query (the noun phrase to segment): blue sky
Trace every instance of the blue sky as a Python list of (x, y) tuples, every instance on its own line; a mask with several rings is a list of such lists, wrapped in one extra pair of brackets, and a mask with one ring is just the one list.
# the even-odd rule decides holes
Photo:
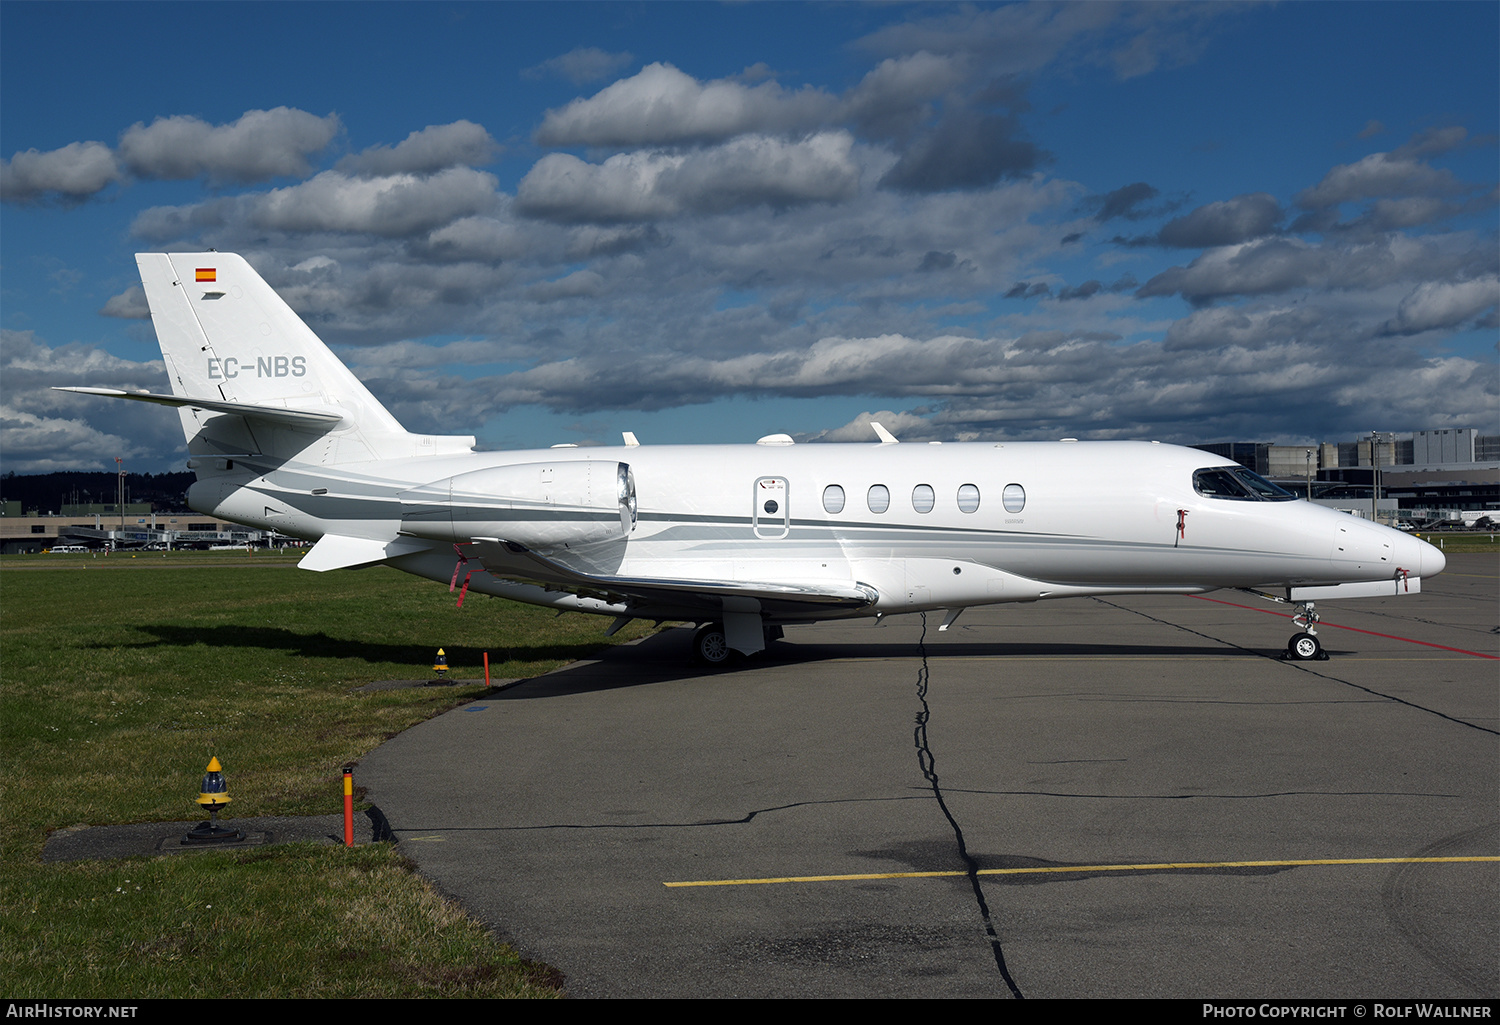
[(1147, 438), (1169, 441), (1346, 439), (1364, 431), (1497, 425), (1497, 154), (1500, 6), (1485, 3), (1119, 4), (47, 4), (0, 2), (0, 460), (8, 470), (181, 466), (181, 437), (169, 412), (48, 391), (49, 384), (165, 389), (131, 254), (213, 248), (244, 253), (412, 430), (479, 434), (485, 448), (616, 442), (624, 429), (649, 442), (744, 441), (782, 430), (804, 440), (869, 440), (871, 414), (908, 440)]

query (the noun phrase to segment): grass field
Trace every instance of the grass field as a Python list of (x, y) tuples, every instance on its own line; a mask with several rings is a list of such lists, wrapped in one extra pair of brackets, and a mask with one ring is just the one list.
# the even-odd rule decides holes
[[(476, 687), (355, 692), (371, 680), (427, 678), (437, 648), (444, 648), (455, 677), (481, 676), (481, 653), (488, 650), (494, 677), (530, 677), (599, 650), (608, 621), (471, 595), (459, 611), (444, 587), (383, 568), (318, 575), (295, 570), (295, 557), (215, 553), (142, 554), (138, 556), (38, 555), (0, 558), (0, 972), (7, 997), (387, 996), (559, 996), (550, 970), (525, 963), (413, 874), (390, 844), (357, 849), (290, 843), (243, 852), (57, 864), (38, 861), (48, 830), (76, 825), (199, 818), (194, 799), (208, 757), (219, 757), (230, 785), (232, 816), (327, 814), (341, 812), (341, 767), (403, 729), (482, 692)], [(646, 628), (634, 623), (612, 640), (640, 637)]]

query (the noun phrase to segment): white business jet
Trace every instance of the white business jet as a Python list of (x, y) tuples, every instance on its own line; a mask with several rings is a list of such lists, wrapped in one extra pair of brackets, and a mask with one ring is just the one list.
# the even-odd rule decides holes
[(876, 423), (877, 444), (797, 446), (784, 434), (743, 445), (642, 446), (627, 432), (624, 449), (560, 447), (538, 451), (474, 452), (474, 438), (408, 433), (238, 254), (138, 254), (139, 268), (170, 382), (171, 395), (92, 388), (63, 389), (178, 407), (196, 479), (187, 496), (195, 511), (317, 542), (299, 565), (314, 572), (382, 564), (458, 587), (565, 610), (617, 617), (611, 632), (634, 618), (695, 622), (694, 654), (712, 665), (759, 651), (788, 624), (925, 611), (944, 612), (944, 630), (969, 606), (1078, 596), (1199, 593), (1232, 587), (1298, 606), (1290, 657), (1322, 658), (1314, 600), (1413, 594), (1446, 564), (1440, 550), (1402, 532), (1304, 502), (1246, 469), (1197, 450), (1145, 442), (902, 444)]

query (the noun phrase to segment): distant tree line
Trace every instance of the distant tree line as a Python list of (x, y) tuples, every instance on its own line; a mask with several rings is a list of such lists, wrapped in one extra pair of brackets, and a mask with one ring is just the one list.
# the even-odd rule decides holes
[[(58, 512), (63, 505), (90, 503), (114, 505), (118, 491), (118, 474), (106, 471), (58, 471), (53, 473), (21, 475), (9, 471), (0, 477), (0, 501), (19, 501), (24, 512)], [(182, 511), (187, 509), (186, 491), (196, 478), (193, 472), (184, 471), (155, 474), (126, 473), (126, 503), (150, 502), (155, 511)]]

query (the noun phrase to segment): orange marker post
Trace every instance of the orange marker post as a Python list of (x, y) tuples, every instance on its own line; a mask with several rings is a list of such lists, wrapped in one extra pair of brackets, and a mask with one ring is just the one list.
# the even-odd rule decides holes
[(345, 846), (351, 849), (354, 845), (353, 836), (353, 808), (352, 765), (345, 765), (343, 772), (344, 816), (344, 838)]
[(490, 686), (489, 659), (488, 651), (483, 653), (483, 660), (485, 676), (485, 685), (488, 690)]

